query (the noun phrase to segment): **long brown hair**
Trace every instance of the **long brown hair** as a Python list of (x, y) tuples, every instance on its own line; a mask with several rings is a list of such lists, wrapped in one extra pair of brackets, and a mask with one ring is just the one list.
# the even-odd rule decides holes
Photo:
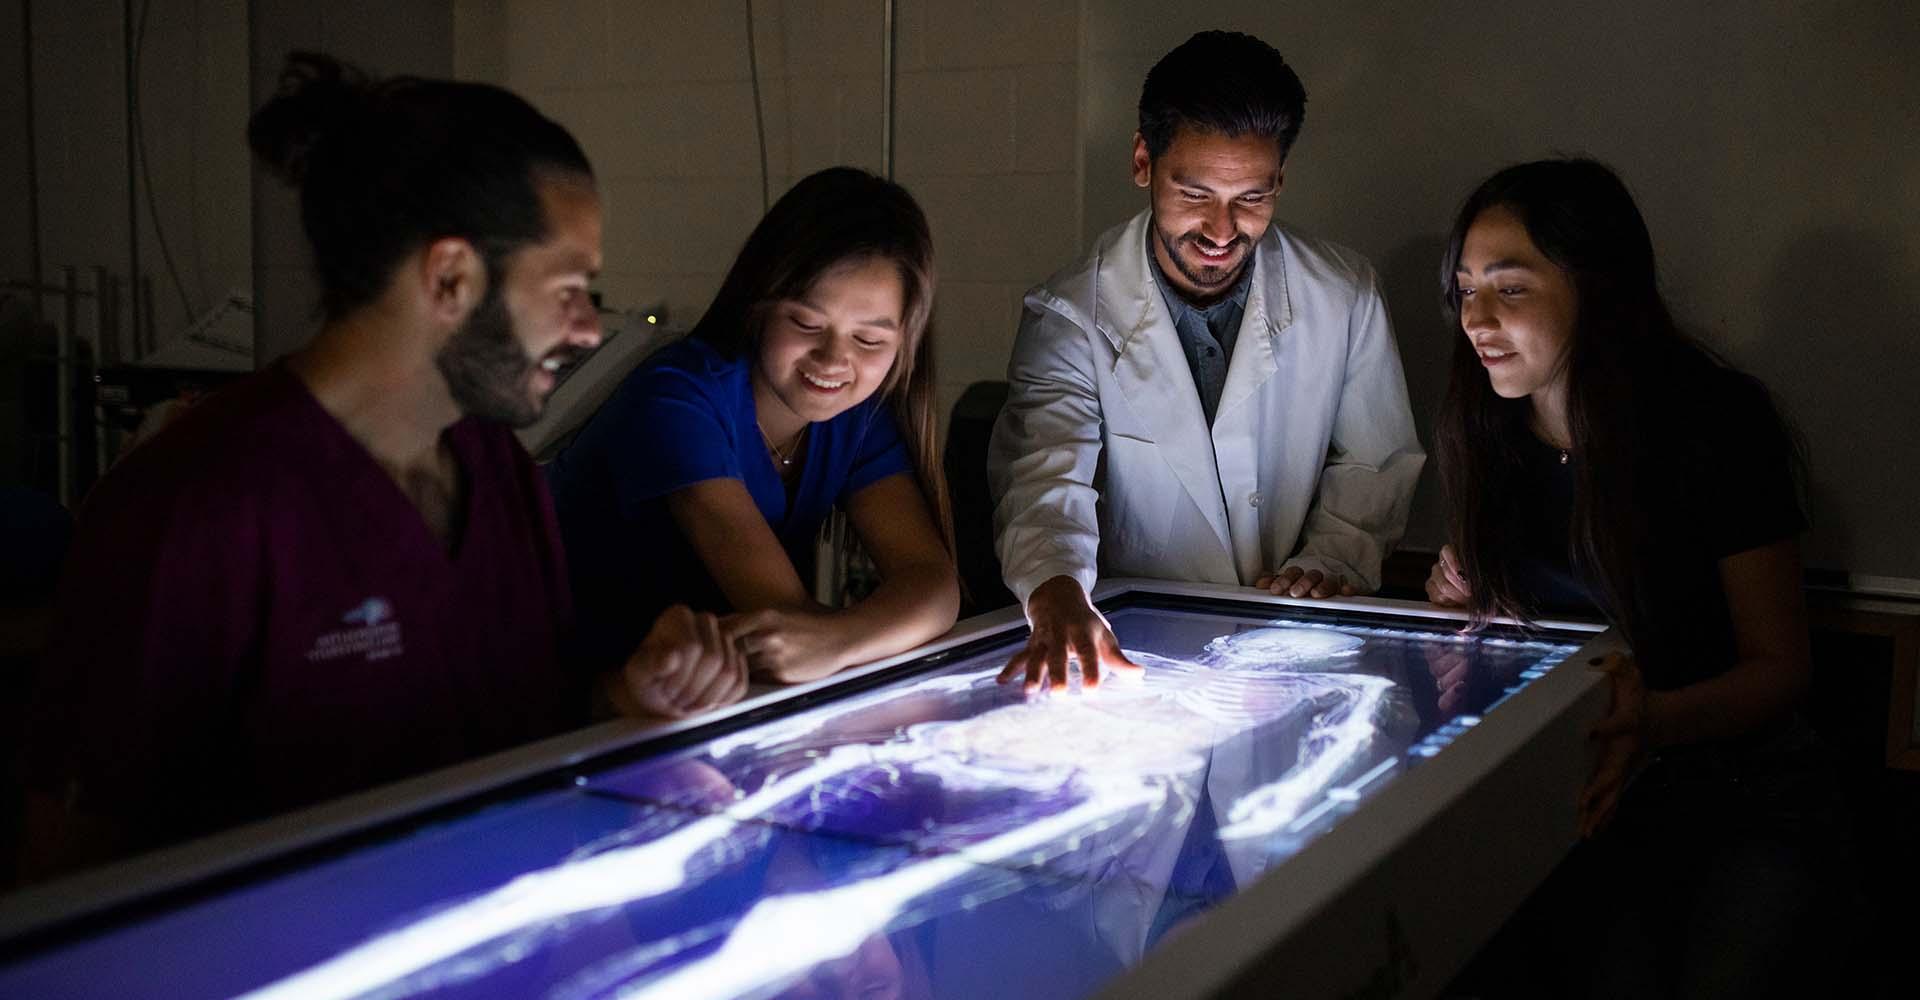
[(803, 297), (821, 276), (847, 262), (874, 259), (890, 261), (899, 271), (904, 292), (900, 349), (880, 391), (893, 412), (915, 468), (916, 477), (950, 554), (954, 548), (951, 511), (938, 451), (934, 397), (935, 375), (931, 316), (936, 279), (930, 230), (922, 209), (902, 186), (853, 167), (831, 167), (803, 178), (773, 205), (748, 237), (710, 306), (691, 332), (733, 358), (755, 354), (772, 308), (778, 301)]
[(1590, 159), (1535, 161), (1503, 169), (1481, 184), (1462, 205), (1451, 232), (1440, 273), (1443, 311), (1456, 335), (1447, 394), (1436, 425), (1436, 447), (1450, 533), (1471, 590), (1467, 608), (1478, 625), (1499, 614), (1527, 621), (1539, 612), (1519, 590), (1513, 573), (1519, 555), (1512, 526), (1517, 504), (1527, 502), (1518, 484), (1528, 429), (1529, 399), (1504, 399), (1495, 394), (1472, 345), (1460, 331), (1460, 302), (1456, 274), (1468, 228), (1487, 210), (1504, 206), (1520, 219), (1536, 248), (1567, 275), (1575, 288), (1576, 310), (1566, 365), (1568, 426), (1574, 458), (1575, 498), (1569, 532), (1571, 564), (1594, 591), (1608, 617), (1636, 644), (1648, 635), (1653, 617), (1646, 554), (1652, 544), (1651, 508), (1661, 499), (1646, 487), (1672, 471), (1659, 443), (1664, 429), (1683, 416), (1689, 392), (1727, 368), (1716, 356), (1680, 331), (1659, 291), (1653, 248), (1645, 223), (1625, 185), (1609, 168)]

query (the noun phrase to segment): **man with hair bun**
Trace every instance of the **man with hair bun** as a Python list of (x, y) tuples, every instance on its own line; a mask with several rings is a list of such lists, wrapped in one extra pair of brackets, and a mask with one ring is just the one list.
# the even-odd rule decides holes
[(273, 97), (250, 120), (249, 142), (266, 167), (297, 188), (320, 290), (323, 329), (306, 347), (207, 399), (118, 465), (85, 501), (62, 588), (60, 623), (27, 743), (28, 823), (23, 869), (30, 877), (283, 811), (556, 733), (585, 722), (593, 690), (629, 710), (677, 717), (737, 699), (745, 689), (745, 662), (713, 618), (676, 607), (663, 615), (625, 668), (606, 678), (583, 677), (560, 664), (572, 613), (562, 549), (543, 478), (510, 430), (538, 418), (562, 370), (601, 340), (589, 286), (601, 264), (600, 205), (588, 160), (570, 134), (515, 95), (493, 86), (407, 77), (373, 80), (323, 55), (294, 54)]
[(1416, 438), (1398, 355), (1372, 267), (1353, 251), (1297, 233), (1273, 219), (1287, 156), (1300, 129), (1306, 94), (1296, 74), (1273, 47), (1248, 35), (1209, 30), (1195, 35), (1160, 59), (1143, 83), (1131, 165), (1134, 184), (1149, 191), (1149, 208), (1101, 236), (1089, 254), (1029, 292), (1009, 368), (1010, 396), (994, 430), (988, 465), (996, 508), (997, 547), (1007, 585), (1024, 605), (1033, 630), (1028, 645), (1009, 662), (1000, 679), (1066, 687), (1070, 655), (1082, 666), (1083, 685), (1097, 684), (1103, 668), (1132, 668), (1087, 594), (1099, 574), (1256, 586), (1293, 597), (1332, 597), (1376, 590), (1382, 559), (1402, 534), (1423, 455)]

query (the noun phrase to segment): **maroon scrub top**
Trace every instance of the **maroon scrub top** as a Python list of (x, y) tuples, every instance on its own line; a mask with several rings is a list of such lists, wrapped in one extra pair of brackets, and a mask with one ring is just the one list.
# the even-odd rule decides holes
[(83, 505), (61, 589), (59, 636), (42, 672), (26, 755), (28, 780), (86, 812), (120, 820), (138, 844), (149, 846), (350, 792), (552, 734), (585, 720), (586, 684), (561, 670), (557, 652), (571, 614), (562, 548), (543, 478), (509, 429), (470, 417), (444, 432), (467, 485), (467, 516), (450, 552), (394, 481), (282, 364), (216, 393), (119, 463)]

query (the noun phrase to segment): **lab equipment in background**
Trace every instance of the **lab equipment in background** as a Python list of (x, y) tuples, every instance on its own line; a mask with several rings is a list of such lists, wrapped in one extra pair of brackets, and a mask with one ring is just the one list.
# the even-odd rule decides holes
[(602, 308), (603, 337), (600, 346), (560, 373), (558, 382), (538, 420), (517, 432), (522, 444), (537, 461), (548, 462), (615, 391), (630, 371), (655, 350), (685, 334), (669, 326), (667, 306), (664, 302), (638, 309), (618, 310)]

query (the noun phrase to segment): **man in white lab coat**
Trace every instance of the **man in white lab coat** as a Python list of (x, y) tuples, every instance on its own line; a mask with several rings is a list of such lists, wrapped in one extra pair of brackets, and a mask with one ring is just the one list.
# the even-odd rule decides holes
[(1294, 232), (1272, 219), (1288, 151), (1301, 125), (1305, 89), (1277, 51), (1250, 35), (1203, 31), (1172, 51), (1149, 72), (1143, 88), (1132, 162), (1134, 181), (1150, 192), (1150, 208), (1101, 236), (1089, 254), (1029, 292), (1009, 369), (1010, 396), (994, 430), (988, 468), (996, 499), (997, 550), (1008, 586), (1026, 608), (1033, 636), (1000, 677), (1065, 687), (1069, 654), (1082, 664), (1083, 684), (1097, 684), (1102, 668), (1131, 667), (1087, 594), (1099, 574), (1256, 586), (1294, 597), (1351, 595), (1378, 589), (1382, 558), (1400, 539), (1424, 454), (1415, 435), (1400, 361), (1373, 269), (1353, 251)]

